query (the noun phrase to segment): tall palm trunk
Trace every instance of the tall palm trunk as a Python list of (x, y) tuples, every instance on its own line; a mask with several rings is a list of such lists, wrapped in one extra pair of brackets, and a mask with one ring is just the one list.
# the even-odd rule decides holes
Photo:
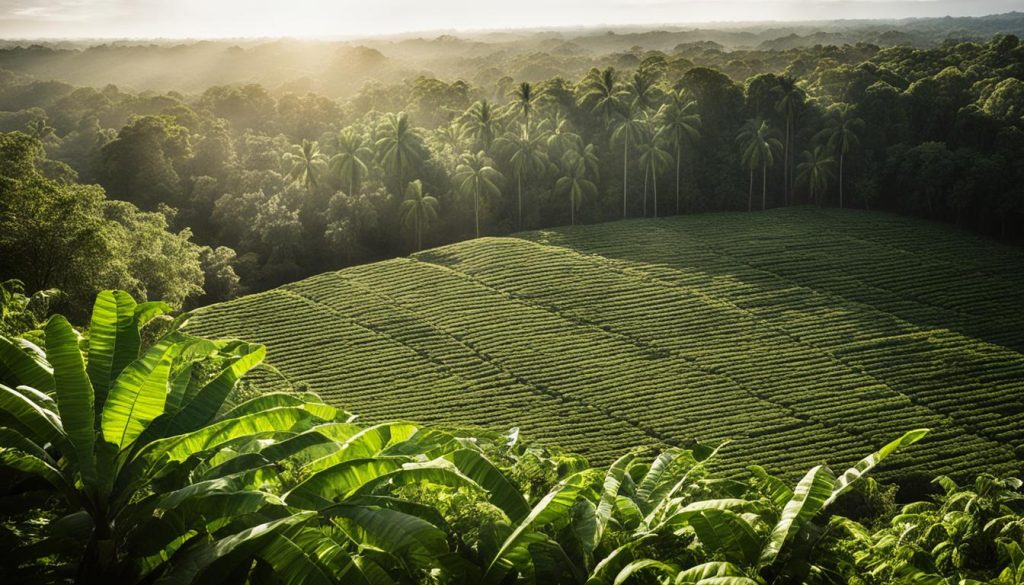
[(623, 218), (627, 218), (627, 199), (626, 199), (628, 179), (628, 132), (626, 132), (624, 138), (624, 160), (623, 197)]
[(572, 192), (570, 189), (570, 203), (571, 221), (571, 225), (575, 226), (574, 215), (574, 209), (575, 207)]
[(681, 147), (679, 142), (677, 140), (676, 147), (677, 152), (676, 157), (676, 174), (675, 178), (676, 188), (676, 214), (680, 215), (680, 169)]
[(416, 225), (417, 252), (422, 250), (421, 231), (421, 220), (418, 214), (417, 216)]
[(474, 207), (475, 229), (475, 236), (478, 240), (479, 234), (479, 190), (478, 188), (474, 194)]
[(752, 165), (750, 168), (750, 177), (748, 193), (748, 212), (752, 212), (752, 200), (753, 188), (754, 172), (754, 168)]
[(789, 161), (791, 126), (791, 121), (787, 115), (786, 130), (786, 135), (784, 153), (784, 205), (789, 205), (790, 175)]
[(645, 171), (644, 178), (643, 203), (643, 217), (647, 218), (647, 202), (648, 184), (648, 180), (650, 171), (649, 167), (645, 167), (644, 170)]
[(522, 217), (521, 213), (522, 209), (522, 198), (521, 177), (521, 173), (517, 173), (517, 217), (518, 227), (521, 228), (522, 226)]
[(841, 210), (843, 207), (843, 171), (845, 152), (841, 150), (840, 158), (839, 175), (839, 206)]
[(763, 162), (762, 173), (762, 211), (765, 211), (766, 207), (766, 187), (767, 171), (767, 167), (766, 162)]
[(657, 185), (657, 177), (656, 170), (652, 168), (652, 177), (653, 199), (653, 214), (656, 219), (658, 216), (658, 208)]

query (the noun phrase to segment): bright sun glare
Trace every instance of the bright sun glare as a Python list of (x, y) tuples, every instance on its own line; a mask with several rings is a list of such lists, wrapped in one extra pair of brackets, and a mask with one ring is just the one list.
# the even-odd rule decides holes
[(0, 35), (11, 37), (47, 36), (52, 37), (339, 37), (437, 30), (576, 26), (689, 23), (720, 21), (797, 20), (852, 18), (896, 18), (916, 16), (976, 15), (1024, 9), (1024, 0), (980, 0), (969, 2), (942, 0), (919, 0), (883, 3), (873, 0), (580, 0), (499, 2), (490, 0), (369, 0), (365, 1), (295, 0), (0, 0)]

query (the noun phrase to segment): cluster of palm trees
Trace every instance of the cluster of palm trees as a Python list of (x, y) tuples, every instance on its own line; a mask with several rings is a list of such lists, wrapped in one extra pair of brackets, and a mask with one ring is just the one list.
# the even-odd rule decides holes
[[(569, 104), (549, 87), (522, 82), (512, 92), (508, 103), (498, 105), (481, 98), (447, 124), (430, 131), (414, 127), (405, 113), (377, 114), (359, 126), (344, 128), (331, 142), (331, 157), (321, 152), (318, 142), (305, 140), (283, 156), (288, 179), (312, 192), (320, 188), (329, 172), (334, 183), (350, 194), (358, 194), (372, 175), (394, 195), (405, 198), (399, 206), (399, 218), (421, 247), (424, 232), (437, 220), (441, 202), (424, 190), (442, 190), (473, 204), (473, 233), (479, 238), (486, 208), (508, 194), (509, 216), (522, 229), (532, 186), (566, 200), (572, 225), (582, 205), (598, 196), (602, 166), (620, 147), (622, 155), (622, 218), (629, 217), (631, 209), (641, 208), (643, 216), (659, 216), (659, 178), (674, 168), (675, 213), (683, 212), (681, 176), (682, 160), (701, 138), (702, 120), (697, 103), (685, 89), (673, 89), (663, 82), (665, 63), (647, 60), (628, 77), (611, 68), (591, 70), (573, 89)], [(785, 202), (789, 204), (795, 182), (805, 186), (812, 199), (819, 202), (838, 168), (840, 207), (843, 203), (843, 169), (846, 156), (858, 143), (857, 133), (864, 124), (842, 103), (829, 109), (827, 126), (819, 132), (793, 173), (795, 123), (804, 103), (804, 91), (791, 79), (783, 77), (776, 90), (775, 108), (785, 121), (782, 133), (766, 118), (752, 118), (743, 125), (737, 137), (742, 164), (749, 172), (748, 211), (754, 208), (755, 177), (761, 173), (761, 209), (767, 208), (768, 172), (781, 161), (783, 165)], [(425, 169), (429, 159), (442, 164), (451, 185), (428, 180)], [(570, 115), (587, 116), (596, 122), (586, 141), (570, 120)], [(634, 197), (642, 192), (642, 206)]]
[[(748, 211), (752, 211), (755, 177), (755, 171), (761, 172), (761, 210), (766, 209), (768, 169), (783, 159), (785, 202), (790, 202), (792, 192), (791, 171), (793, 125), (799, 102), (802, 98), (800, 88), (785, 77), (780, 87), (781, 96), (776, 108), (785, 115), (786, 122), (785, 143), (779, 137), (780, 133), (765, 118), (751, 118), (744, 123), (737, 137), (741, 152), (741, 160), (749, 172)], [(847, 104), (839, 103), (828, 109), (825, 127), (814, 136), (812, 147), (801, 154), (802, 161), (796, 167), (795, 182), (806, 187), (811, 200), (820, 205), (822, 195), (827, 191), (830, 181), (836, 177), (835, 171), (838, 157), (838, 177), (839, 207), (844, 208), (843, 189), (843, 172), (846, 157), (859, 143), (858, 133), (864, 126), (863, 120), (855, 116), (853, 109)]]

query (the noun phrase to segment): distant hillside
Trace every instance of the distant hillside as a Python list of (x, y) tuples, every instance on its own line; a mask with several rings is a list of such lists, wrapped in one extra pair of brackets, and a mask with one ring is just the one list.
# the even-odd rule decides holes
[(81, 86), (102, 87), (111, 84), (139, 91), (199, 93), (213, 85), (259, 83), (277, 93), (314, 91), (332, 97), (349, 97), (370, 81), (397, 83), (423, 74), (449, 80), (461, 79), (487, 85), (504, 75), (534, 81), (557, 75), (576, 78), (592, 67), (635, 68), (634, 57), (652, 51), (695, 63), (708, 60), (706, 47), (736, 54), (725, 61), (751, 59), (772, 71), (785, 69), (790, 63), (773, 63), (780, 55), (764, 55), (820, 45), (844, 46), (865, 43), (881, 47), (902, 46), (933, 49), (948, 41), (986, 41), (996, 34), (1024, 35), (1024, 12), (981, 17), (733, 23), (690, 25), (581, 27), (543, 30), (453, 31), (425, 31), (392, 36), (339, 40), (248, 39), (60, 40), (0, 39), (0, 69), (46, 81), (59, 81)]
[(792, 208), (763, 213), (708, 214), (531, 232), (516, 238), (485, 238), (332, 273), (199, 310), (188, 328), (206, 336), (232, 336), (268, 344), (269, 362), (290, 378), (309, 383), (319, 394), (372, 420), (404, 418), (427, 422), (478, 425), (499, 430), (518, 425), (529, 440), (579, 451), (601, 464), (636, 445), (731, 441), (722, 458), (732, 470), (756, 461), (787, 474), (805, 470), (825, 454), (839, 466), (913, 427), (933, 427), (929, 439), (887, 467), (886, 477), (912, 478), (915, 472), (970, 474), (1018, 470), (1024, 426), (1024, 253), (944, 226), (885, 214)]

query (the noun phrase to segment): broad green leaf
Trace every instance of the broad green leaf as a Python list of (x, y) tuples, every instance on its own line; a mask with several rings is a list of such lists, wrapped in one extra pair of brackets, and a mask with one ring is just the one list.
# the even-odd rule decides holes
[(597, 508), (593, 503), (586, 499), (578, 499), (571, 510), (571, 526), (574, 534), (589, 559), (601, 541), (598, 529)]
[(333, 585), (334, 581), (325, 567), (320, 565), (318, 561), (284, 534), (279, 532), (266, 541), (258, 550), (258, 556), (271, 566), (283, 585)]
[(702, 512), (710, 510), (726, 510), (736, 512), (743, 511), (747, 511), (754, 507), (755, 503), (747, 500), (731, 498), (720, 498), (722, 499), (700, 500), (688, 504), (681, 508), (676, 509), (658, 526), (680, 526), (688, 524), (692, 517)]
[(96, 431), (95, 426), (94, 394), (78, 344), (78, 335), (63, 316), (57, 315), (50, 318), (45, 327), (47, 355), (53, 368), (56, 387), (55, 393), (63, 428), (74, 449), (74, 459), (86, 486), (93, 487), (98, 484), (98, 476), (95, 449)]
[(38, 458), (51, 466), (56, 467), (57, 463), (42, 447), (23, 434), (15, 430), (5, 427), (0, 427), (0, 448), (13, 448)]
[(341, 504), (320, 511), (326, 517), (344, 519), (343, 528), (352, 540), (361, 546), (379, 550), (395, 556), (422, 570), (428, 570), (438, 566), (438, 559), (449, 552), (445, 533), (434, 525), (420, 518), (385, 508), (371, 508)]
[(26, 385), (48, 394), (52, 394), (55, 389), (52, 367), (47, 362), (37, 347), (24, 340), (12, 340), (0, 334), (0, 362), (10, 370), (18, 380), (9, 380), (10, 386)]
[(918, 441), (928, 434), (929, 429), (918, 429), (907, 432), (899, 438), (889, 443), (874, 453), (858, 462), (855, 466), (848, 469), (841, 475), (837, 479), (831, 495), (824, 503), (823, 507), (830, 505), (855, 482), (892, 453), (904, 446), (908, 446)]
[[(217, 561), (235, 553), (244, 553), (233, 557), (251, 555), (257, 552), (261, 544), (278, 531), (304, 523), (316, 515), (312, 512), (300, 512), (251, 527), (216, 541), (205, 543), (187, 550), (171, 559), (171, 570), (155, 582), (164, 585), (190, 585), (202, 578), (213, 581), (217, 580), (217, 576), (203, 574)], [(233, 567), (223, 567), (223, 571), (228, 571)]]
[(336, 499), (343, 498), (371, 480), (402, 468), (402, 464), (410, 460), (406, 457), (378, 457), (374, 458), (349, 460), (320, 471), (300, 483), (284, 497), (288, 505), (309, 509), (321, 509), (334, 503)]
[(291, 529), (288, 533), (290, 539), (303, 550), (312, 555), (324, 566), (329, 570), (335, 582), (357, 585), (366, 585), (370, 583), (353, 558), (343, 548), (342, 543), (326, 532), (315, 528), (301, 526), (300, 530)]
[(265, 447), (261, 450), (261, 454), (269, 460), (275, 461), (301, 454), (307, 460), (323, 457), (340, 449), (340, 444), (361, 430), (360, 426), (350, 423), (327, 423)]
[(726, 509), (707, 509), (698, 512), (688, 519), (688, 523), (694, 530), (703, 547), (715, 557), (724, 559), (746, 565), (753, 565), (757, 560), (761, 546), (760, 539), (751, 525), (740, 516)]
[(314, 417), (302, 407), (286, 407), (273, 409), (237, 418), (217, 422), (186, 434), (166, 438), (155, 441), (146, 446), (138, 457), (144, 457), (152, 462), (165, 456), (171, 461), (182, 461), (194, 454), (216, 448), (228, 442), (246, 436), (272, 432), (289, 431), (301, 422), (310, 420)]
[(148, 351), (143, 357), (124, 368), (109, 391), (108, 398), (103, 408), (102, 425), (104, 440), (123, 449), (138, 437), (150, 422), (163, 413), (165, 403), (168, 392), (168, 381), (173, 361), (177, 353), (177, 345), (159, 343)]
[(529, 505), (515, 486), (484, 456), (475, 450), (467, 449), (462, 449), (447, 456), (462, 473), (487, 490), (489, 501), (504, 512), (512, 523), (518, 522), (528, 515), (530, 511)]
[(617, 575), (625, 565), (634, 560), (633, 549), (643, 544), (652, 538), (652, 535), (645, 535), (634, 539), (614, 549), (597, 563), (586, 582), (589, 585), (610, 585), (613, 579), (612, 575)]
[(59, 469), (42, 459), (19, 449), (7, 447), (0, 447), (0, 467), (5, 466), (29, 474), (41, 477), (57, 489), (69, 494), (74, 492), (67, 484)]
[(175, 414), (170, 423), (169, 434), (179, 434), (198, 429), (209, 423), (220, 410), (226, 398), (239, 379), (262, 362), (266, 354), (265, 346), (260, 345), (238, 344), (234, 350), (238, 355), (231, 358), (230, 363), (215, 378), (205, 385)]
[(647, 472), (641, 480), (636, 489), (636, 500), (639, 508), (645, 513), (649, 513), (652, 505), (650, 501), (653, 490), (664, 481), (667, 472), (671, 465), (681, 453), (679, 450), (671, 449), (663, 452), (658, 455), (651, 464)]
[(747, 468), (749, 469), (758, 481), (758, 485), (761, 491), (770, 497), (773, 502), (781, 509), (792, 498), (793, 494), (792, 490), (779, 479), (767, 473), (761, 466), (754, 465)]
[(692, 473), (702, 468), (716, 456), (719, 451), (729, 444), (726, 440), (685, 472), (676, 482), (664, 481), (652, 490), (649, 502), (651, 509), (644, 518), (644, 524), (653, 525), (657, 517), (671, 502), (673, 497), (687, 484)]
[(830, 496), (835, 485), (835, 477), (826, 466), (817, 466), (809, 471), (796, 487), (793, 496), (784, 508), (780, 518), (770, 534), (761, 554), (760, 562), (763, 566), (773, 564), (786, 541), (801, 530), (805, 524), (821, 510)]
[(22, 385), (16, 387), (16, 390), (26, 398), (33, 401), (38, 405), (47, 410), (55, 413), (57, 410), (57, 405), (55, 400), (50, 396), (30, 386)]
[(136, 303), (129, 293), (122, 291), (103, 290), (97, 295), (93, 308), (89, 332), (88, 375), (94, 390), (97, 409), (102, 408), (111, 385), (125, 367), (137, 358), (140, 344), (139, 332), (134, 320)]
[[(694, 585), (707, 583), (708, 579), (723, 577), (746, 577), (746, 575), (740, 567), (728, 562), (715, 561), (706, 563), (681, 571), (676, 577), (674, 583), (677, 585)], [(748, 579), (752, 584), (757, 582)]]
[(612, 515), (623, 478), (629, 465), (637, 456), (633, 453), (628, 453), (615, 461), (609, 468), (605, 476), (601, 492), (600, 500), (596, 509), (596, 541), (600, 542), (606, 527)]
[(41, 406), (18, 391), (0, 384), (0, 419), (7, 425), (22, 433), (40, 446), (44, 446), (48, 443), (58, 446), (62, 446), (66, 438), (60, 419), (55, 413)]
[(364, 495), (372, 493), (386, 485), (391, 488), (412, 485), (428, 484), (453, 488), (458, 488), (462, 487), (477, 491), (483, 491), (482, 487), (463, 474), (449, 461), (443, 458), (439, 458), (430, 461), (422, 462), (411, 462), (403, 464), (401, 468), (384, 474), (366, 482), (355, 490), (354, 494)]
[(417, 426), (406, 423), (380, 423), (366, 428), (347, 439), (343, 442), (340, 449), (334, 453), (313, 461), (304, 466), (303, 471), (312, 472), (327, 468), (350, 459), (357, 459), (374, 457), (381, 453), (387, 445), (407, 440), (417, 432)]
[(508, 569), (514, 566), (521, 567), (529, 561), (527, 546), (531, 542), (537, 542), (536, 531), (546, 525), (558, 519), (566, 517), (578, 497), (582, 495), (592, 482), (592, 472), (584, 471), (573, 474), (561, 482), (534, 506), (529, 515), (520, 522), (503, 544), (487, 569), (487, 574), (493, 576), (502, 569)]
[(334, 407), (327, 405), (314, 394), (308, 393), (294, 393), (270, 392), (246, 401), (222, 415), (217, 417), (217, 420), (221, 420), (238, 417), (275, 407), (298, 406), (304, 405), (313, 413), (317, 407), (322, 409), (316, 413), (321, 418), (331, 420), (337, 411)]
[(634, 574), (646, 571), (652, 571), (671, 578), (678, 572), (678, 568), (672, 565), (653, 559), (641, 559), (633, 561), (628, 564), (619, 572), (614, 581), (614, 585), (621, 585), (627, 582)]

